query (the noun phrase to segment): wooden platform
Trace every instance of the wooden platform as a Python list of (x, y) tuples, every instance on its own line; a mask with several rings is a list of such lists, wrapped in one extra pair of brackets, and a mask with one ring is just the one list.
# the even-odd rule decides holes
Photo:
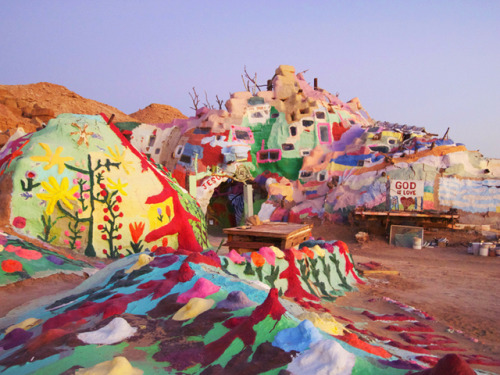
[(267, 224), (229, 228), (223, 229), (224, 233), (228, 235), (228, 240), (226, 244), (230, 249), (234, 249), (240, 253), (259, 250), (261, 247), (270, 246), (275, 246), (281, 249), (288, 249), (301, 243), (309, 239), (311, 235), (312, 224), (278, 223), (267, 223)]
[(356, 210), (351, 213), (350, 223), (359, 225), (363, 223), (367, 224), (370, 222), (378, 222), (388, 230), (391, 225), (411, 225), (420, 226), (426, 228), (440, 227), (445, 228), (454, 228), (454, 225), (459, 221), (459, 215), (455, 212), (433, 212), (411, 211), (376, 211)]

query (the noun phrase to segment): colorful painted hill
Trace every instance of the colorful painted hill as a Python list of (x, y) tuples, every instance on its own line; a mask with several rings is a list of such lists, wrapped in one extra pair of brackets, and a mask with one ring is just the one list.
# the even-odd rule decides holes
[[(200, 108), (192, 118), (175, 120), (169, 124), (119, 124), (137, 148), (168, 168), (179, 183), (197, 197), (213, 219), (228, 227), (241, 224), (241, 200), (234, 198), (242, 194), (238, 181), (254, 182), (253, 210), (263, 220), (299, 222), (307, 217), (317, 216), (332, 220), (344, 220), (356, 208), (378, 211), (446, 212), (451, 209), (459, 212), (461, 223), (488, 224), (498, 227), (500, 210), (500, 160), (484, 158), (478, 151), (468, 151), (465, 145), (419, 127), (374, 121), (356, 98), (346, 103), (324, 89), (311, 87), (301, 73), (296, 75), (294, 67), (282, 65), (276, 71), (267, 91), (235, 92), (226, 103), (227, 110)], [(395, 189), (394, 183), (415, 183), (416, 189)]]
[(90, 256), (116, 258), (139, 252), (144, 249), (162, 245), (199, 251), (207, 245), (204, 216), (195, 200), (164, 172), (149, 161), (130, 144), (113, 125), (101, 116), (63, 114), (50, 121), (44, 129), (10, 140), (0, 153), (0, 215), (3, 224), (11, 225), (13, 229), (24, 235), (55, 245), (66, 247)]
[[(299, 249), (281, 251), (275, 248), (262, 248), (257, 252), (240, 255), (233, 251), (227, 256), (217, 256), (214, 252), (192, 253), (160, 247), (153, 253), (135, 254), (116, 261), (93, 275), (74, 290), (58, 296), (44, 299), (31, 308), (0, 319), (0, 371), (4, 374), (164, 374), (233, 374), (239, 372), (249, 374), (405, 374), (410, 370), (422, 370), (439, 361), (433, 351), (461, 350), (453, 339), (435, 334), (429, 325), (418, 322), (419, 311), (402, 306), (405, 312), (384, 316), (365, 310), (362, 315), (389, 325), (386, 332), (400, 332), (400, 340), (393, 340), (369, 330), (366, 322), (355, 322), (340, 316), (335, 318), (328, 309), (328, 303), (363, 282), (353, 267), (352, 259), (345, 244), (339, 241), (310, 241)], [(494, 361), (482, 356), (465, 356), (472, 363), (499, 365)]]

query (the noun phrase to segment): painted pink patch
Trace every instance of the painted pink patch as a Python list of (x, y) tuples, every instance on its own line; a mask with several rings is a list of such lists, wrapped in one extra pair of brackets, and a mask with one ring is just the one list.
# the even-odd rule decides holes
[(22, 247), (11, 245), (13, 244), (11, 244), (7, 245), (4, 249), (5, 251), (10, 252), (16, 252), (18, 250), (22, 249)]
[(233, 249), (229, 252), (228, 257), (228, 258), (232, 260), (235, 263), (239, 264), (245, 261), (245, 258), (239, 254), (236, 250)]
[(41, 258), (42, 256), (43, 255), (39, 252), (35, 250), (22, 249), (22, 248), (15, 251), (16, 255), (22, 258), (30, 260), (37, 260)]
[(271, 264), (273, 267), (275, 264), (276, 255), (275, 252), (269, 247), (263, 247), (259, 249), (258, 253), (259, 253), (265, 258), (267, 263)]
[(204, 278), (199, 278), (191, 289), (179, 295), (176, 302), (179, 303), (187, 303), (190, 299), (195, 297), (200, 298), (204, 298), (209, 295), (213, 294), (219, 291), (220, 287), (214, 284), (210, 281)]

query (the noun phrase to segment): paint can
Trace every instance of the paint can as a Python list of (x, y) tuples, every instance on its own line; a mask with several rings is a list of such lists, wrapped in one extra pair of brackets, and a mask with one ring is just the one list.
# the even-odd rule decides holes
[(489, 250), (492, 244), (493, 243), (483, 243), (480, 247), (479, 251), (479, 255), (482, 256), (488, 256), (489, 254)]
[(418, 237), (414, 237), (413, 240), (413, 249), (418, 249), (418, 250), (422, 248), (422, 238)]
[(472, 245), (472, 254), (475, 255), (479, 255), (479, 251), (481, 244), (482, 243), (477, 242), (473, 242)]

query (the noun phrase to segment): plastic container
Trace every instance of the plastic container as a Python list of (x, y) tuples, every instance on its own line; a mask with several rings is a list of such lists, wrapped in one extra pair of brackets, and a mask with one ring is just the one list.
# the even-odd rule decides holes
[(474, 249), (472, 243), (469, 243), (467, 249), (467, 253), (470, 254), (474, 254)]
[(418, 237), (414, 237), (413, 240), (413, 249), (417, 249), (418, 250), (422, 249), (422, 238)]
[(475, 255), (479, 255), (479, 251), (481, 244), (482, 243), (477, 242), (473, 242), (472, 245), (472, 254)]
[(479, 251), (479, 255), (482, 256), (489, 256), (489, 250), (492, 245), (492, 243), (483, 243), (480, 247)]

